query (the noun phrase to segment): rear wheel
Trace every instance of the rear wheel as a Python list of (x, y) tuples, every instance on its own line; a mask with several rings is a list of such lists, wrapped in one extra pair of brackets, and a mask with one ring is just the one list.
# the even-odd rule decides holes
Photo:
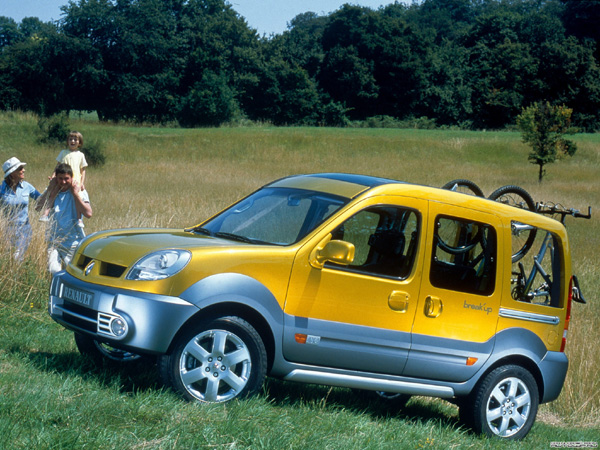
[(469, 180), (463, 179), (457, 179), (449, 182), (442, 186), (442, 189), (446, 189), (449, 190), (477, 196), (484, 197), (483, 191), (473, 182)]
[(182, 394), (186, 399), (211, 403), (219, 403), (255, 394), (261, 387), (266, 376), (267, 360), (266, 350), (259, 334), (247, 321), (235, 316), (228, 316), (202, 323), (180, 337), (176, 342), (173, 352), (160, 358), (159, 367), (164, 382)]
[(386, 408), (403, 409), (411, 398), (411, 394), (406, 394), (383, 391), (375, 391), (353, 388), (352, 391), (355, 395), (368, 402), (377, 402), (382, 405), (385, 405)]
[[(529, 193), (524, 189), (518, 186), (508, 185), (497, 189), (489, 197), (489, 199), (515, 207), (529, 210), (535, 212), (536, 208), (535, 202)], [(529, 250), (533, 244), (537, 231), (536, 227), (524, 226), (521, 224), (513, 224), (512, 251), (512, 262), (514, 263), (520, 260)]]
[(521, 439), (527, 435), (533, 425), (537, 412), (539, 401), (538, 387), (532, 375), (524, 368), (514, 365), (508, 365), (497, 368), (488, 374), (474, 392), (472, 396), (472, 402), (462, 402), (460, 415), (461, 420), (470, 426), (477, 432), (492, 437), (496, 436), (505, 439), (516, 440)]

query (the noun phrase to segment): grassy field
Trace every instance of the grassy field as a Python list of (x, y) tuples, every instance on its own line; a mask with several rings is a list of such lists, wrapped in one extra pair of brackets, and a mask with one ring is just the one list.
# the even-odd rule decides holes
[[(353, 396), (349, 390), (286, 383), (270, 379), (259, 397), (223, 405), (200, 406), (183, 402), (173, 393), (160, 387), (153, 368), (137, 367), (127, 369), (95, 368), (76, 352), (71, 334), (52, 321), (45, 311), (49, 278), (44, 271), (45, 253), (41, 226), (31, 213), (36, 234), (24, 264), (13, 263), (2, 241), (0, 252), (0, 449), (393, 449), (504, 448), (548, 449), (551, 442), (600, 441), (600, 358), (595, 345), (600, 327), (600, 272), (596, 254), (600, 248), (600, 222), (597, 215), (591, 220), (568, 220), (574, 267), (589, 305), (574, 304), (567, 349), (571, 365), (560, 399), (542, 406), (531, 434), (521, 443), (500, 443), (472, 435), (459, 427), (456, 408), (439, 400), (413, 398), (404, 409)], [(520, 142), (519, 133), (372, 129), (282, 128), (261, 127), (189, 130), (162, 128), (138, 128), (81, 121), (72, 124), (85, 138), (103, 142), (108, 162), (102, 168), (89, 168), (86, 182), (95, 214), (86, 224), (87, 233), (108, 228), (143, 226), (183, 227), (195, 224), (271, 180), (290, 174), (333, 171), (362, 173), (436, 186), (456, 178), (471, 178), (488, 194), (501, 185), (516, 184), (528, 190), (536, 200), (553, 201), (583, 209), (590, 205), (598, 212), (600, 196), (600, 135), (579, 135), (574, 138), (578, 146), (576, 156), (548, 166), (548, 175), (542, 184), (537, 184), (537, 167), (527, 163), (528, 148)], [(61, 146), (42, 145), (38, 142), (36, 117), (20, 114), (0, 114), (0, 160), (15, 156), (28, 163), (26, 179), (43, 191)]]

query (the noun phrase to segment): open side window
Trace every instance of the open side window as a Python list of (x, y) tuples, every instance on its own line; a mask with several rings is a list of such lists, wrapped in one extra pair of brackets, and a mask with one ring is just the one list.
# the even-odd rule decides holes
[(493, 293), (495, 284), (497, 244), (495, 228), (490, 225), (465, 219), (439, 215), (436, 219), (430, 274), (430, 281), (433, 286), (440, 288), (482, 295), (489, 295)]
[(374, 206), (366, 209), (354, 215), (332, 233), (333, 239), (337, 239), (352, 243), (355, 247), (355, 259), (349, 266), (340, 266), (333, 263), (325, 263), (326, 267), (352, 271), (375, 275), (405, 279), (411, 273), (415, 258), (418, 241), (421, 220), (418, 212), (412, 209), (403, 208), (392, 206)]

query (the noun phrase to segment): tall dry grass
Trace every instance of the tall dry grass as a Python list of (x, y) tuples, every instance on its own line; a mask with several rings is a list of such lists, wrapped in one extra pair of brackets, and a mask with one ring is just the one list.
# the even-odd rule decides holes
[[(332, 171), (362, 173), (436, 186), (456, 178), (468, 178), (479, 184), (487, 195), (502, 185), (515, 184), (524, 187), (538, 200), (561, 202), (570, 207), (586, 208), (589, 204), (598, 212), (600, 193), (600, 135), (576, 135), (578, 150), (575, 156), (547, 167), (548, 175), (541, 185), (537, 181), (537, 167), (527, 162), (528, 147), (521, 143), (519, 133), (368, 129), (283, 128), (226, 128), (189, 130), (162, 128), (138, 128), (78, 121), (73, 127), (82, 132), (84, 137), (103, 141), (108, 162), (102, 168), (88, 168), (86, 184), (94, 211), (92, 218), (86, 221), (86, 232), (112, 228), (145, 226), (156, 227), (183, 227), (198, 223), (247, 193), (274, 179), (292, 174)], [(574, 426), (600, 427), (600, 385), (597, 370), (600, 360), (595, 344), (600, 326), (598, 251), (600, 247), (600, 223), (597, 214), (591, 221), (566, 219), (571, 240), (574, 271), (579, 277), (588, 305), (574, 304), (567, 349), (571, 364), (563, 392), (558, 400), (540, 408), (540, 420)], [(35, 116), (16, 114), (0, 114), (0, 160), (15, 156), (28, 163), (26, 179), (42, 191), (61, 147), (42, 145), (36, 140)], [(16, 265), (2, 249), (2, 274), (0, 284), (3, 292), (18, 293), (18, 304), (26, 308), (28, 300), (44, 301), (48, 278), (44, 273), (45, 246), (41, 226), (32, 214), (36, 231), (26, 263)]]

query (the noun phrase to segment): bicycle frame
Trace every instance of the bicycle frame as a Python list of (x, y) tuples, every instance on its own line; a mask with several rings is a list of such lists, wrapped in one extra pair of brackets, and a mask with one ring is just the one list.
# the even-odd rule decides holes
[[(551, 247), (551, 260), (553, 265), (555, 256), (554, 251), (554, 247), (549, 244), (552, 239), (552, 234), (546, 231), (546, 235), (543, 240), (537, 255), (533, 256), (533, 266), (528, 277), (522, 285), (516, 287), (515, 292), (519, 300), (530, 302), (536, 297), (550, 297), (552, 285), (552, 281), (550, 277), (544, 269), (541, 264), (546, 254), (547, 249)], [(544, 280), (543, 284), (532, 292), (531, 289), (538, 272)], [(519, 261), (518, 266), (520, 270), (519, 277), (516, 281), (518, 283), (526, 278), (523, 264)]]
[[(546, 302), (551, 301), (552, 279), (544, 269), (541, 264), (549, 247), (551, 250), (551, 265), (554, 266), (555, 257), (553, 244), (551, 246), (552, 234), (547, 231), (537, 254), (533, 256), (533, 265), (527, 277), (522, 262), (518, 262), (519, 272), (512, 272), (518, 276), (513, 282), (517, 284), (513, 290), (512, 297), (519, 301), (531, 302), (537, 297), (546, 297)], [(584, 215), (572, 208), (568, 209), (561, 205), (544, 203), (537, 203), (536, 208), (538, 213), (549, 215), (560, 215), (560, 221), (564, 226), (565, 218), (569, 215), (578, 218), (591, 218), (591, 207), (588, 207), (588, 213)], [(521, 232), (534, 229), (535, 227), (517, 222), (512, 223), (512, 231), (513, 235), (518, 236)], [(572, 281), (576, 284), (573, 288), (575, 301), (585, 303), (585, 300), (581, 294), (576, 276)], [(531, 291), (533, 285), (538, 272), (545, 281), (539, 287)]]

